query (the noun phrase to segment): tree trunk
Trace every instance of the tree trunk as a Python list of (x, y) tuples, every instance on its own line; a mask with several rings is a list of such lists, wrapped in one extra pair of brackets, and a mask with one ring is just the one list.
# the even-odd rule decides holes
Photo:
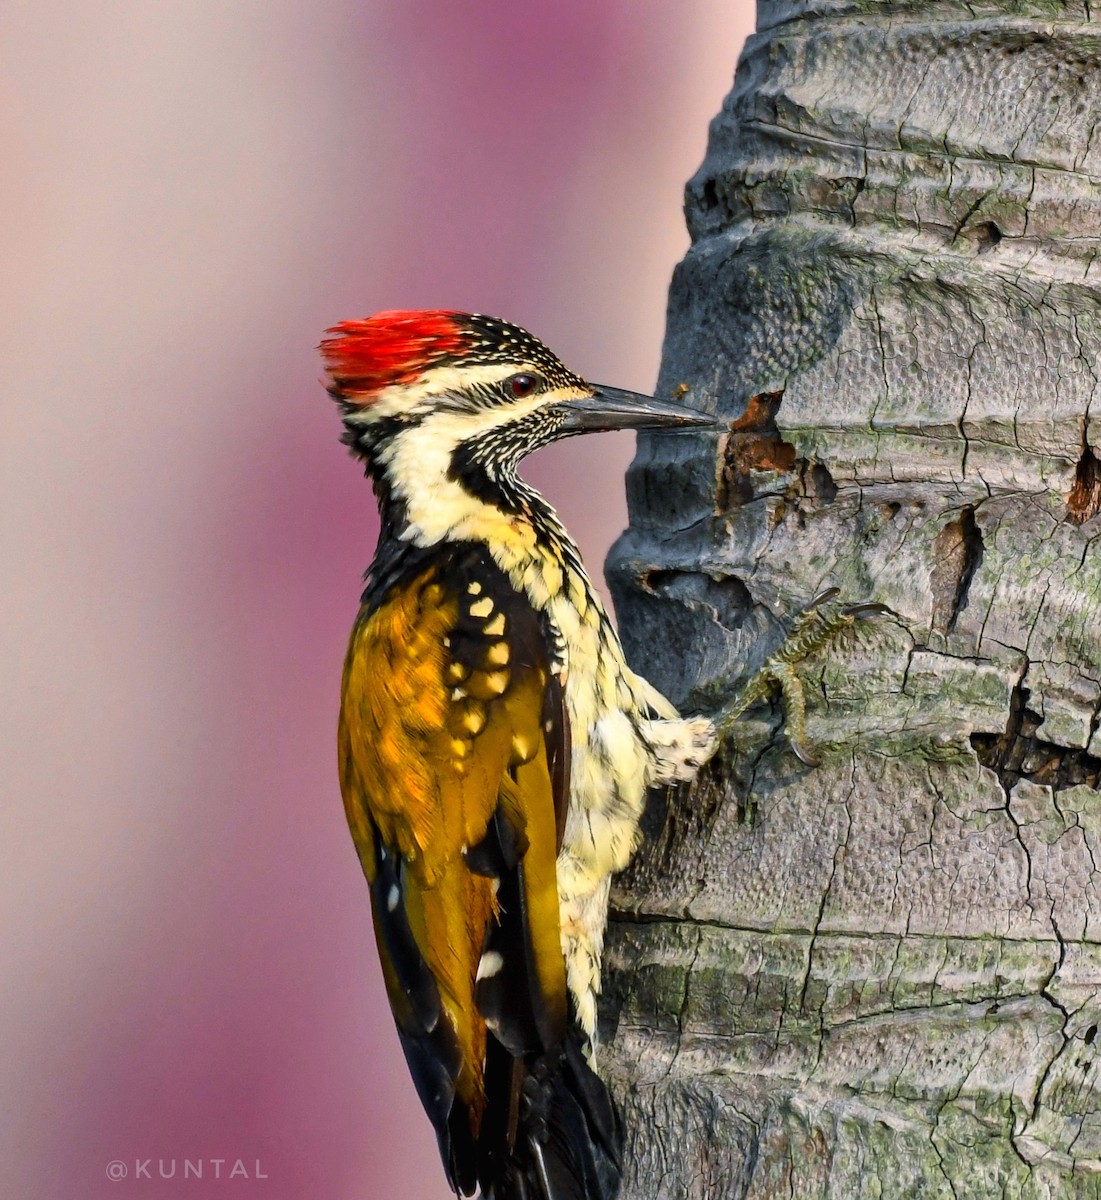
[(625, 1112), (629, 1143), (625, 1200), (694, 1197), (1101, 1197), (1101, 731), (1101, 418), (1101, 275), (1101, 32), (1085, 1), (999, 0), (760, 0), (759, 20), (686, 201), (693, 246), (673, 279), (660, 393), (716, 405), (729, 431), (716, 435), (644, 437), (630, 476), (631, 525), (609, 560), (625, 642), (632, 664), (685, 708), (710, 707), (782, 640), (784, 619), (831, 584), (849, 601), (879, 600), (897, 614), (866, 621), (805, 664), (809, 738), (823, 762), (806, 769), (781, 737), (779, 705), (750, 714), (729, 752), (692, 790), (653, 798), (638, 860), (617, 886), (608, 937), (604, 1058)]

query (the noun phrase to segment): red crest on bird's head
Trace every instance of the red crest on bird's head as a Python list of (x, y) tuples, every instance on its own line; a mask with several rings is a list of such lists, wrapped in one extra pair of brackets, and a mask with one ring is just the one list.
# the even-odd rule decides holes
[(465, 323), (469, 314), (451, 310), (383, 311), (365, 319), (341, 322), (326, 331), (327, 335), (319, 347), (331, 382), (330, 393), (345, 403), (368, 406), (386, 387), (413, 381), (425, 370), (461, 353), (469, 340), (470, 332)]

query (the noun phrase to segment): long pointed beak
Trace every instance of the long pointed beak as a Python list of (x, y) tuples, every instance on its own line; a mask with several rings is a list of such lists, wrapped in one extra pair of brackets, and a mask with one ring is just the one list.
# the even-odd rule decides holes
[(593, 397), (561, 403), (559, 409), (565, 416), (565, 422), (560, 428), (560, 435), (628, 429), (670, 428), (698, 428), (717, 425), (713, 417), (692, 409), (621, 389), (602, 385), (593, 385)]

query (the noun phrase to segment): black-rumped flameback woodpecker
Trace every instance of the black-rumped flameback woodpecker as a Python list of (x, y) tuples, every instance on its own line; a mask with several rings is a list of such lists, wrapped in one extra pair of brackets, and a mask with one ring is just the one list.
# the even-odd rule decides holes
[[(492, 317), (451, 311), (382, 312), (331, 328), (321, 348), (350, 449), (365, 462), (381, 508), (381, 534), (345, 662), (338, 738), (341, 787), (349, 823), (370, 892), (385, 985), (412, 1078), (435, 1129), (450, 1186), (468, 1196), (479, 1186), (487, 1200), (611, 1200), (619, 1187), (621, 1134), (614, 1104), (595, 1070), (596, 1009), (610, 880), (632, 857), (647, 787), (691, 779), (712, 753), (733, 712), (687, 719), (630, 666), (575, 545), (546, 501), (516, 475), (523, 456), (557, 439), (594, 430), (706, 427), (714, 420), (692, 410), (584, 381), (525, 330)], [(801, 700), (782, 653), (761, 678)]]

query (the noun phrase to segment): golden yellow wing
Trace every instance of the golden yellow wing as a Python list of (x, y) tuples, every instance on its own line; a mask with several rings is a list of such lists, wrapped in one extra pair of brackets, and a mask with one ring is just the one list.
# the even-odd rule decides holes
[(568, 791), (568, 737), (558, 680), (552, 678), (540, 620), (483, 551), (466, 545), (409, 571), (362, 611), (352, 634), (344, 675), (339, 737), (341, 784), (349, 824), (371, 891), (375, 928), (387, 991), (414, 1081), (437, 1133), (449, 1180), (455, 1189), (472, 1193), (486, 1160), (514, 1137), (524, 1063), (564, 1041), (568, 1012), (560, 936), (555, 860)]

